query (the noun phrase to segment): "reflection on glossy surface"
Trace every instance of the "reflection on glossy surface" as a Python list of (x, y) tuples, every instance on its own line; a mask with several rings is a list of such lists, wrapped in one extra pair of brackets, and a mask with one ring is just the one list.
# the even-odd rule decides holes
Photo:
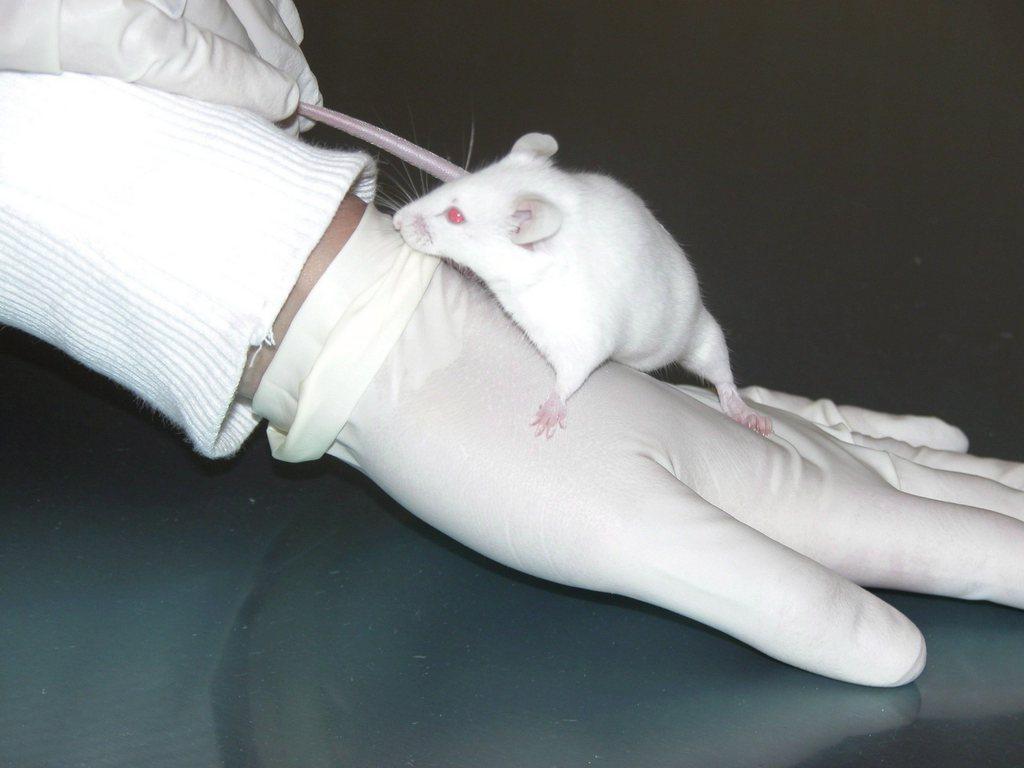
[[(893, 595), (898, 606), (919, 622), (931, 641), (931, 665), (918, 685), (896, 690), (858, 688), (790, 669), (691, 622), (626, 601), (548, 587), (487, 564), (456, 546), (434, 546), (414, 529), (394, 527), (381, 539), (375, 525), (353, 537), (349, 529), (318, 546), (319, 531), (308, 530), (263, 596), (258, 617), (229, 657), (250, 659), (244, 687), (253, 709), (255, 749), (274, 764), (334, 765), (340, 756), (352, 764), (479, 765), (527, 766), (605, 762), (610, 765), (676, 766), (832, 765), (870, 753), (901, 756), (902, 765), (916, 764), (905, 748), (921, 739), (939, 738), (950, 723), (967, 717), (975, 728), (1005, 733), (1009, 744), (1024, 725), (1023, 615), (1008, 608)], [(1008, 757), (1003, 746), (993, 756)]]
[[(84, 455), (74, 448), (91, 440), (86, 422), (65, 419), (67, 453), (29, 458), (4, 447), (0, 592), (0, 765), (446, 766), (851, 766), (889, 762), (901, 765), (1024, 764), (1024, 613), (992, 605), (887, 593), (922, 629), (930, 644), (929, 668), (915, 685), (892, 691), (841, 684), (790, 668), (688, 620), (626, 600), (553, 587), (492, 564), (419, 524), (364, 481), (332, 461), (304, 467), (273, 466), (263, 450), (250, 450), (228, 468), (197, 463), (172, 438), (105, 403), (93, 403), (117, 429), (104, 451)], [(66, 384), (14, 359), (11, 369), (65, 391)]]

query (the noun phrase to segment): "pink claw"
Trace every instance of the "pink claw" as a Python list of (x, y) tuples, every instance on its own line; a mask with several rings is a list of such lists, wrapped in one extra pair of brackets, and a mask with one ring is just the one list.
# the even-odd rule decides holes
[(557, 394), (552, 393), (548, 400), (540, 406), (530, 426), (536, 427), (535, 436), (545, 435), (548, 440), (552, 438), (557, 428), (565, 429), (565, 421), (567, 413), (566, 405)]
[(720, 399), (724, 412), (733, 420), (765, 437), (769, 436), (774, 429), (770, 417), (756, 412), (745, 403), (733, 387), (724, 387), (719, 390)]
[(773, 430), (772, 422), (770, 418), (764, 415), (752, 412), (740, 422), (741, 424), (765, 437), (769, 436)]

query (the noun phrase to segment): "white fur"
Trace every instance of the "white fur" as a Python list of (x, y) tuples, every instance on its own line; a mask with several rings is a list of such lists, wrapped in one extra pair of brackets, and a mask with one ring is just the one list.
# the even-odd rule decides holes
[[(447, 258), (474, 271), (552, 365), (556, 374), (556, 393), (564, 403), (602, 363), (610, 358), (641, 370), (652, 370), (676, 361), (718, 386), (725, 410), (749, 413), (735, 392), (722, 330), (702, 304), (696, 276), (685, 254), (637, 195), (610, 177), (587, 173), (571, 173), (555, 168), (550, 158), (558, 148), (552, 136), (530, 133), (519, 140), (507, 156), (475, 173), (445, 184), (395, 213), (394, 224), (411, 247)], [(446, 213), (453, 206), (463, 214), (464, 222), (451, 224)]]

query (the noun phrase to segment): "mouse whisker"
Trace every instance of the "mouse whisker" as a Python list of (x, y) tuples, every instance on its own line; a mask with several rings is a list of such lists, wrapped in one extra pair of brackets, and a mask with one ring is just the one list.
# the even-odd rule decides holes
[[(427, 190), (427, 181), (424, 173), (422, 169), (417, 169), (420, 179), (420, 186), (417, 187), (408, 171), (407, 167), (403, 164), (405, 171), (413, 190), (418, 192), (417, 198), (426, 194)], [(411, 105), (407, 104), (407, 106), (414, 143), (421, 146), (417, 131), (416, 125)]]
[(422, 169), (418, 169), (418, 173), (420, 181), (420, 186), (419, 188), (420, 196), (426, 195), (428, 190), (428, 181), (426, 175)]
[(375, 201), (379, 208), (394, 213), (402, 207), (402, 204), (387, 193), (380, 189), (378, 189)]
[(471, 118), (470, 130), (468, 144), (466, 159), (463, 167), (467, 169), (469, 168), (473, 153), (475, 141), (475, 118)]
[[(420, 177), (420, 183), (418, 185), (414, 176), (410, 173), (409, 166), (403, 162), (402, 168), (408, 178), (410, 186), (414, 193), (416, 198), (421, 197), (426, 194), (426, 182), (424, 178)], [(418, 172), (422, 175), (422, 170)]]
[(406, 202), (412, 202), (416, 197), (411, 189), (409, 189), (400, 177), (389, 166), (382, 166), (383, 175), (397, 188), (400, 197), (405, 199)]
[(415, 199), (422, 196), (418, 191), (415, 181), (409, 171), (408, 165), (401, 161), (398, 167), (400, 168), (408, 185), (407, 188), (404, 183), (402, 187), (409, 196), (410, 202)]

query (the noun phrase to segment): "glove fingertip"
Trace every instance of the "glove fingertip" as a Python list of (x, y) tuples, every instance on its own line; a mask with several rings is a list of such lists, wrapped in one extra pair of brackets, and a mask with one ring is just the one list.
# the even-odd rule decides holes
[(297, 44), (302, 44), (304, 36), (304, 30), (299, 13), (292, 0), (276, 0), (275, 5), (278, 14), (282, 21)]
[(297, 83), (293, 83), (289, 89), (285, 102), (286, 108), (285, 117), (293, 115), (298, 107), (300, 96), (300, 90)]
[(287, 90), (278, 91), (280, 95), (275, 94), (276, 98), (266, 101), (261, 111), (263, 115), (273, 122), (283, 121), (295, 114), (299, 103), (300, 93), (298, 85), (293, 81), (282, 78), (288, 85)]

